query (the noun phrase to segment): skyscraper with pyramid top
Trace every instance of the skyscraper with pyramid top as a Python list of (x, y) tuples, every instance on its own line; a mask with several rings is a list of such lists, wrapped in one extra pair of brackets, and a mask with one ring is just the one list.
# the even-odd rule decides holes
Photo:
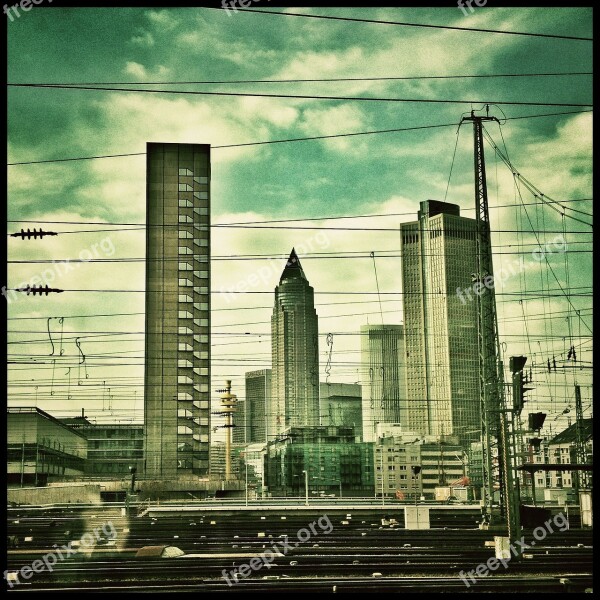
[(269, 441), (289, 427), (296, 426), (316, 426), (320, 425), (319, 408), (318, 320), (314, 304), (314, 289), (310, 286), (295, 250), (293, 248), (275, 291), (275, 301), (271, 322), (272, 344), (272, 382), (270, 404), (267, 411)]

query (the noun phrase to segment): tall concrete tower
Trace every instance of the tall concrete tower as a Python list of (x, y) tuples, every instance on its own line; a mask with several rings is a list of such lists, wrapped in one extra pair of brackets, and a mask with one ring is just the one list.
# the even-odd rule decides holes
[(271, 321), (272, 343), (272, 373), (270, 405), (267, 416), (269, 437), (269, 441), (290, 426), (316, 426), (320, 424), (319, 409), (318, 321), (318, 317), (314, 306), (314, 289), (310, 286), (294, 249), (293, 248), (275, 291), (275, 303)]
[(147, 208), (145, 382), (144, 412), (145, 426), (145, 476), (166, 479), (209, 475), (210, 398), (209, 394), (210, 368), (210, 146), (198, 144), (147, 143)]
[(472, 290), (472, 276), (477, 270), (476, 220), (460, 216), (459, 206), (439, 201), (430, 200), (421, 203), (417, 222), (401, 223), (401, 243), (407, 375), (406, 396), (408, 403), (408, 425), (410, 430), (425, 434), (457, 436), (462, 443), (479, 439), (477, 431), (481, 429), (479, 395), (477, 319), (477, 303)]

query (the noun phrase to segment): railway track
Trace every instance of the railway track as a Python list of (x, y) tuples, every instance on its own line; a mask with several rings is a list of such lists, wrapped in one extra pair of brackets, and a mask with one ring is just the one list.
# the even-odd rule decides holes
[[(252, 510), (241, 513), (226, 507), (221, 511), (200, 512), (194, 516), (122, 517), (118, 511), (103, 511), (97, 508), (65, 514), (58, 511), (43, 515), (29, 511), (11, 511), (7, 520), (8, 533), (19, 545), (8, 550), (8, 570), (14, 572), (60, 547), (110, 523), (117, 536), (112, 547), (104, 541), (57, 563), (52, 571), (43, 571), (9, 589), (13, 591), (127, 591), (162, 592), (284, 590), (305, 591), (425, 591), (434, 586), (439, 591), (580, 592), (592, 587), (592, 531), (576, 529), (555, 530), (523, 552), (522, 556), (468, 588), (459, 574), (473, 569), (495, 555), (490, 544), (497, 533), (476, 528), (478, 510), (432, 512), (431, 529), (419, 531), (403, 529), (402, 511), (377, 508), (352, 512), (336, 509), (327, 511), (331, 528), (326, 531), (316, 526), (310, 538), (296, 544), (297, 533), (325, 514), (317, 507), (299, 512)], [(248, 563), (249, 556), (267, 551), (274, 546), (285, 548), (286, 535), (290, 546), (270, 569), (262, 568), (230, 587), (222, 574)], [(188, 554), (202, 554), (196, 557), (150, 559), (134, 557), (138, 549), (150, 545), (173, 545)], [(533, 529), (523, 529), (523, 540), (534, 541)]]

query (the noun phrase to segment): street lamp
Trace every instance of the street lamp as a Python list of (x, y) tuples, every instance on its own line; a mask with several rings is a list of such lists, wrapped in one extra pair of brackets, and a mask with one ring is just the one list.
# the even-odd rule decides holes
[(384, 446), (383, 441), (384, 437), (380, 437), (379, 439), (381, 443), (379, 448), (380, 454), (380, 465), (381, 487), (381, 494), (382, 506), (385, 506), (384, 485), (383, 459), (383, 452)]
[(133, 495), (135, 484), (135, 478), (137, 469), (136, 466), (129, 466), (128, 468), (131, 475), (131, 488), (126, 488), (125, 511), (126, 515), (130, 515), (129, 514), (130, 495)]
[(243, 457), (245, 466), (245, 506), (248, 506), (248, 467), (247, 454), (246, 452), (242, 452), (239, 454)]
[(308, 486), (308, 474), (307, 470), (303, 470), (302, 473), (304, 474), (305, 482), (305, 505), (307, 506), (309, 505)]

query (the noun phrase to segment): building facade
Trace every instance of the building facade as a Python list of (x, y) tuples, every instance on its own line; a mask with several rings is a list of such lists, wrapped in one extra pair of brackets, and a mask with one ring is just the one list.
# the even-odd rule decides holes
[(436, 488), (449, 487), (458, 483), (462, 486), (467, 475), (467, 460), (461, 446), (434, 439), (433, 436), (421, 436), (414, 432), (406, 432), (398, 436), (380, 437), (374, 447), (375, 497), (394, 497), (400, 500), (406, 500), (423, 497), (427, 500), (436, 500)]
[(320, 382), (320, 403), (321, 419), (322, 425), (329, 426), (340, 426), (353, 427), (355, 432), (356, 441), (362, 441), (362, 392), (360, 384), (332, 383), (326, 383)]
[(147, 476), (165, 479), (174, 479), (209, 475), (210, 417), (210, 146), (201, 144), (176, 144), (148, 143), (147, 148), (147, 228), (146, 275), (145, 396), (144, 400), (145, 470)]
[(245, 442), (250, 444), (259, 443), (264, 443), (269, 441), (268, 421), (267, 417), (268, 409), (271, 403), (272, 369), (263, 369), (245, 373)]
[(472, 276), (477, 270), (477, 233), (475, 220), (461, 217), (459, 206), (437, 201), (421, 202), (417, 222), (401, 223), (401, 244), (407, 376), (406, 380), (407, 420), (405, 424), (409, 429), (438, 436), (455, 435), (464, 444), (474, 440), (473, 431), (481, 430), (477, 325), (477, 301), (472, 289)]
[(247, 419), (246, 408), (246, 403), (244, 399), (238, 399), (235, 405), (235, 411), (233, 415), (233, 427), (231, 433), (231, 440), (233, 444), (246, 444), (246, 423)]
[(318, 319), (314, 304), (314, 289), (310, 286), (294, 249), (293, 248), (275, 291), (275, 302), (271, 322), (272, 348), (272, 378), (270, 404), (267, 416), (269, 440), (291, 426), (316, 426), (320, 424), (319, 401), (318, 324)]
[(268, 445), (265, 460), (265, 484), (269, 496), (305, 497), (307, 493), (310, 498), (324, 496), (355, 496), (364, 497), (371, 496), (373, 492), (373, 443), (355, 442), (354, 428), (350, 427), (329, 427), (322, 426), (290, 428), (277, 440)]
[(83, 434), (71, 428), (41, 409), (29, 407), (9, 407), (7, 411), (7, 482), (9, 486), (29, 487), (34, 486), (44, 486), (48, 483), (77, 480), (84, 476), (87, 451), (87, 440)]
[(379, 423), (401, 423), (406, 425), (405, 378), (404, 351), (404, 325), (363, 325), (360, 330), (361, 339), (362, 391), (362, 428), (364, 441), (372, 442), (376, 440), (376, 428)]
[(88, 476), (92, 477), (121, 478), (130, 474), (129, 467), (135, 467), (137, 473), (142, 473), (144, 436), (142, 425), (120, 424), (97, 424), (80, 430), (86, 437), (88, 444), (86, 467), (85, 471)]
[[(531, 498), (535, 494), (536, 501), (547, 501), (578, 502), (577, 491), (593, 489), (593, 471), (561, 470), (545, 469), (534, 472), (531, 476), (524, 477), (522, 495)], [(578, 464), (576, 452), (578, 429), (576, 424), (572, 424), (562, 431), (549, 439), (543, 439), (537, 447), (528, 446), (528, 463), (546, 465), (571, 465)], [(583, 448), (583, 464), (593, 465), (593, 418), (587, 418), (582, 420), (580, 429), (581, 441)]]
[[(223, 442), (213, 442), (210, 447), (211, 477), (218, 479), (225, 479), (226, 463), (226, 444)], [(245, 448), (245, 444), (232, 444), (230, 453), (231, 465), (231, 479), (239, 479), (241, 472), (242, 454)]]
[[(418, 498), (422, 495), (422, 479), (420, 474), (415, 475), (412, 467), (419, 467), (421, 459), (420, 454), (420, 446), (414, 443), (407, 443), (407, 440), (401, 437), (392, 436), (386, 437), (380, 437), (374, 447), (375, 491), (375, 496), (381, 498), (381, 496), (403, 500)], [(420, 441), (419, 437), (415, 436), (416, 441)]]
[(450, 486), (459, 482), (467, 476), (467, 461), (462, 446), (448, 443), (443, 440), (431, 443), (425, 443), (420, 446), (421, 459), (421, 473), (423, 494), (426, 499), (435, 499), (435, 488)]

